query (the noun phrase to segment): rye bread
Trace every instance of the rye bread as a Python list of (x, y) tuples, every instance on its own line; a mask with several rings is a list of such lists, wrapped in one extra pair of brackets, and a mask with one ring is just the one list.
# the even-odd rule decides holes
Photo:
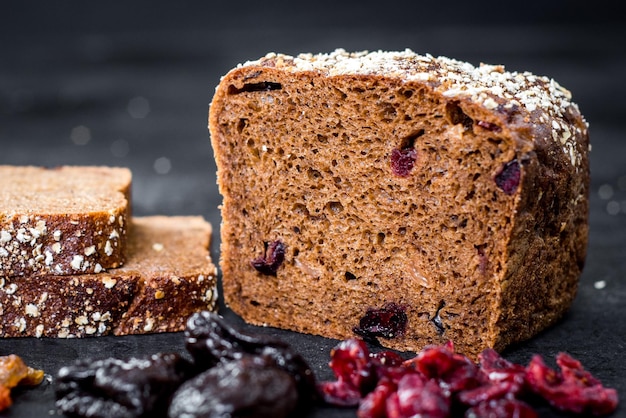
[(54, 168), (27, 166), (0, 166), (0, 276), (67, 275), (86, 273), (97, 273), (105, 269), (119, 267), (124, 261), (128, 219), (131, 214), (130, 198), (132, 177), (130, 170), (124, 168), (84, 166), (66, 166)]
[(470, 64), (443, 57), (421, 56), (410, 51), (349, 54), (339, 49), (331, 54), (288, 56), (274, 53), (236, 67), (223, 77), (212, 100), (208, 123), (217, 165), (219, 191), (223, 194), (220, 262), (225, 302), (248, 322), (341, 339), (361, 335), (394, 349), (417, 351), (427, 345), (453, 341), (459, 351), (473, 357), (487, 346), (500, 350), (510, 344), (530, 338), (562, 317), (573, 301), (585, 259), (588, 229), (589, 151), (588, 126), (568, 91), (546, 77), (506, 71), (502, 66)]
[(152, 216), (132, 218), (132, 232), (129, 236), (127, 259), (125, 266), (97, 274), (27, 277), (0, 277), (0, 337), (46, 337), (69, 338), (112, 334), (118, 335), (182, 331), (188, 317), (197, 310), (216, 310), (217, 289), (216, 284), (216, 269), (210, 259), (209, 250), (212, 228), (202, 217), (174, 217)]

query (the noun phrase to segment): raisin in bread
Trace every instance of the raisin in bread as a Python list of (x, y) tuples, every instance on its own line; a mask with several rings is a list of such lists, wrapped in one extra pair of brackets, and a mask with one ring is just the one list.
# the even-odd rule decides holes
[(184, 329), (187, 318), (196, 311), (217, 309), (216, 269), (210, 259), (209, 251), (211, 227), (202, 217), (171, 217), (153, 216), (133, 218), (132, 232), (129, 236), (127, 261), (123, 267), (96, 274), (32, 277), (0, 277), (0, 337), (40, 336), (65, 338), (112, 334), (119, 335), (180, 331)]
[(60, 275), (86, 273), (97, 273), (105, 269), (123, 265), (127, 230), (127, 220), (130, 215), (131, 171), (125, 168), (104, 167), (70, 166), (51, 168), (28, 166), (0, 166), (0, 276), (30, 276), (34, 274), (45, 275), (53, 274)]
[(329, 54), (290, 56), (271, 54), (233, 69), (219, 83), (209, 111), (209, 125), (218, 171), (218, 184), (222, 197), (221, 262), (225, 302), (246, 321), (341, 339), (357, 334), (398, 350), (418, 350), (427, 345), (452, 340), (459, 351), (474, 356), (487, 346), (497, 349), (528, 338), (557, 321), (571, 305), (585, 258), (588, 228), (589, 149), (587, 124), (567, 91), (552, 80), (527, 73), (510, 73), (500, 66), (470, 64), (442, 57), (420, 56), (410, 51), (349, 53), (339, 50)]

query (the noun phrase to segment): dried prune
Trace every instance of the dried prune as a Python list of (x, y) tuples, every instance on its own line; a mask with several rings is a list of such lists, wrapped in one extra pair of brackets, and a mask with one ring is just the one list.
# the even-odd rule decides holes
[(204, 372), (181, 385), (172, 398), (167, 417), (174, 418), (215, 418), (238, 417), (265, 417), (280, 418), (285, 417), (295, 410), (298, 400), (295, 378), (272, 362), (260, 357), (247, 357), (240, 360), (222, 363)]
[(84, 359), (78, 360), (72, 365), (61, 368), (58, 373), (55, 390), (57, 399), (56, 404), (60, 411), (68, 415), (93, 418), (132, 418), (149, 416), (153, 417), (164, 416), (170, 397), (182, 382), (191, 375), (190, 364), (178, 354), (160, 353), (148, 357), (124, 359), (111, 358), (98, 360)]
[(373, 308), (369, 308), (359, 322), (359, 326), (352, 329), (356, 334), (373, 342), (377, 342), (375, 337), (393, 338), (403, 336), (408, 322), (408, 318), (403, 307), (395, 303), (391, 302), (378, 309)]
[(312, 401), (315, 394), (316, 385), (314, 375), (307, 362), (286, 343), (279, 340), (262, 336), (254, 336), (241, 333), (230, 326), (217, 314), (207, 311), (203, 311), (192, 315), (188, 320), (185, 332), (186, 347), (194, 359), (195, 363), (202, 371), (222, 363), (241, 360), (248, 357), (259, 357), (280, 367), (294, 378), (299, 396), (299, 402), (304, 405)]
[(507, 195), (513, 195), (516, 191), (518, 187), (520, 182), (521, 172), (519, 163), (517, 159), (513, 159), (513, 160), (505, 164), (495, 178), (496, 185)]
[(263, 255), (256, 258), (251, 261), (251, 265), (259, 272), (266, 275), (276, 276), (278, 269), (283, 263), (285, 255), (285, 245), (280, 241), (276, 240), (269, 243), (264, 243), (265, 250)]
[(555, 408), (564, 411), (598, 416), (608, 414), (616, 409), (618, 402), (617, 392), (613, 389), (604, 387), (601, 382), (584, 369), (579, 361), (564, 353), (559, 353), (556, 359), (557, 365), (561, 368), (560, 372), (547, 367), (541, 357), (537, 355), (532, 358), (527, 369), (526, 379), (531, 390), (543, 397)]

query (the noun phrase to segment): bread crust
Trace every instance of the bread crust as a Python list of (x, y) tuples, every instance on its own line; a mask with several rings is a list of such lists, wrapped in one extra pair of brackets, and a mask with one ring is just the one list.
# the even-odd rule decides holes
[[(416, 352), (426, 345), (452, 340), (459, 351), (474, 357), (487, 346), (501, 350), (513, 343), (525, 340), (559, 320), (572, 303), (584, 263), (588, 231), (589, 143), (587, 126), (569, 92), (550, 79), (526, 73), (509, 73), (501, 66), (474, 66), (442, 57), (420, 56), (410, 51), (348, 54), (340, 49), (330, 54), (290, 56), (273, 54), (235, 68), (224, 77), (217, 88), (209, 111), (209, 127), (218, 170), (218, 184), (222, 195), (221, 262), (225, 302), (249, 323), (274, 326), (341, 339), (351, 337), (368, 310), (394, 303), (407, 313), (407, 327), (392, 338), (377, 336), (384, 346)], [(279, 241), (285, 246), (284, 261), (272, 276), (256, 270), (250, 262), (267, 253), (268, 243)], [(407, 173), (393, 172), (393, 152), (416, 155)], [(518, 170), (513, 186), (496, 184), (508, 165)]]
[(132, 176), (128, 168), (71, 166), (48, 168), (30, 166), (0, 166), (0, 270), (0, 276), (71, 275), (86, 273), (98, 273), (105, 269), (119, 267), (124, 263), (128, 220), (131, 215), (130, 197)]
[(133, 233), (129, 236), (128, 260), (125, 266), (97, 274), (27, 277), (0, 277), (0, 337), (36, 337), (75, 338), (113, 334), (120, 335), (183, 331), (186, 320), (192, 313), (201, 310), (215, 310), (217, 297), (216, 270), (210, 259), (209, 250), (212, 228), (202, 217), (173, 217), (152, 216), (134, 218), (132, 222)]

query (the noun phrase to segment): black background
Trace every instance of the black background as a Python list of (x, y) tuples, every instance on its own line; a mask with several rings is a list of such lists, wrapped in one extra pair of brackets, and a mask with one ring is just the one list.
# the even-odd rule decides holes
[[(568, 1), (481, 2), (359, 1), (239, 1), (223, 2), (175, 1), (92, 2), (74, 1), (4, 2), (0, 7), (0, 164), (30, 164), (52, 166), (63, 164), (95, 164), (127, 166), (133, 170), (134, 214), (202, 214), (219, 229), (218, 195), (206, 121), (208, 106), (219, 77), (237, 64), (273, 51), (294, 54), (301, 52), (328, 52), (340, 46), (348, 50), (405, 49), (480, 63), (503, 64), (510, 70), (529, 71), (554, 78), (569, 89), (591, 125), (592, 171), (590, 238), (587, 262), (576, 301), (563, 321), (530, 341), (505, 351), (506, 358), (526, 364), (534, 352), (543, 355), (550, 364), (558, 351), (567, 351), (626, 399), (626, 161), (626, 82), (626, 18), (617, 1), (572, 2)], [(77, 357), (127, 356), (160, 351), (183, 351), (182, 333), (118, 338), (109, 337), (83, 340), (9, 339), (0, 341), (0, 355), (14, 353), (53, 376), (60, 367)], [(336, 341), (277, 330), (251, 328), (289, 340), (308, 359), (320, 379), (329, 379), (328, 356)], [(55, 415), (52, 384), (46, 383), (34, 389), (16, 391), (15, 405), (1, 416), (32, 417)], [(354, 410), (319, 409), (310, 416), (354, 416)], [(222, 307), (222, 313), (234, 324), (244, 326), (237, 317)], [(211, 251), (215, 261), (219, 258), (218, 235)], [(541, 417), (561, 416), (542, 406)], [(626, 416), (623, 406), (613, 416)]]

